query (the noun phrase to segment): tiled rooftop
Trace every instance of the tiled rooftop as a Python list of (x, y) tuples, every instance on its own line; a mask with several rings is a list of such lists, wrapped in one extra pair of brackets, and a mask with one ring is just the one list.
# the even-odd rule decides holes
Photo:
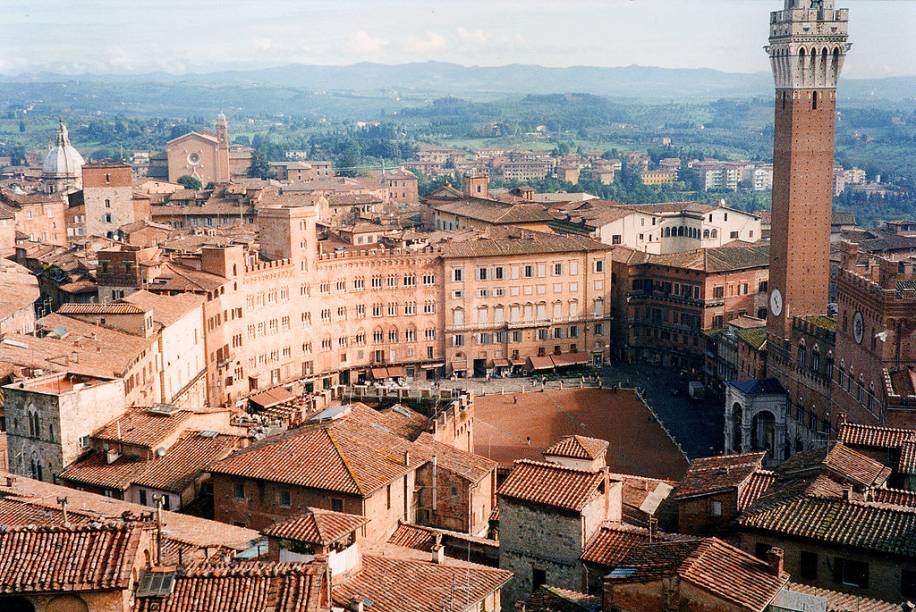
[(612, 247), (583, 236), (559, 235), (540, 232), (521, 232), (504, 237), (496, 238), (480, 237), (479, 239), (461, 242), (447, 242), (442, 247), (443, 258), (492, 257), (520, 255), (531, 255), (573, 252), (594, 252), (611, 250)]
[(152, 412), (146, 407), (132, 407), (126, 411), (124, 415), (112, 421), (93, 434), (94, 439), (150, 448), (157, 446), (161, 440), (171, 435), (180, 429), (183, 423), (192, 417), (192, 412), (185, 410), (178, 410), (170, 414), (160, 414)]
[(579, 459), (593, 460), (605, 456), (609, 445), (609, 441), (577, 435), (563, 436), (559, 441), (558, 441), (543, 451), (544, 456), (555, 456)]
[(171, 325), (193, 310), (197, 309), (205, 301), (203, 296), (187, 293), (182, 293), (175, 295), (163, 295), (151, 293), (143, 289), (130, 294), (123, 299), (124, 302), (132, 304), (144, 310), (152, 310), (154, 320), (165, 326)]
[(455, 600), (456, 587), (460, 587), (460, 599), (464, 602), (476, 603), (503, 586), (512, 576), (510, 571), (449, 559), (440, 564), (432, 562), (427, 553), (388, 545), (377, 552), (364, 552), (362, 570), (352, 578), (334, 586), (333, 597), (335, 605), (345, 606), (354, 600), (371, 599), (373, 612), (426, 612), (448, 608), (449, 602)]
[(454, 473), (470, 482), (475, 484), (488, 477), (497, 469), (498, 463), (482, 456), (460, 450), (451, 445), (436, 441), (430, 432), (424, 432), (415, 440), (416, 444), (424, 448), (428, 456), (436, 456), (439, 467)]
[(515, 461), (514, 467), (508, 478), (503, 482), (498, 491), (499, 498), (506, 498), (534, 504), (545, 505), (576, 512), (580, 511), (591, 501), (601, 495), (601, 486), (605, 477), (605, 471), (591, 472), (566, 467), (555, 464), (524, 460)]
[[(632, 548), (650, 542), (648, 529), (634, 526), (623, 523), (604, 522), (587, 542), (580, 556), (580, 560), (607, 568), (613, 567), (626, 557)], [(661, 532), (656, 532), (653, 536), (653, 541), (666, 541), (674, 539), (682, 539), (686, 536), (668, 534)]]
[(198, 612), (205, 609), (209, 612), (318, 612), (327, 608), (322, 605), (321, 597), (327, 593), (327, 586), (324, 582), (326, 569), (324, 564), (248, 562), (237, 564), (201, 564), (193, 565), (176, 575), (172, 593), (164, 597), (144, 597), (135, 599), (134, 612)]
[(7, 528), (0, 531), (0, 593), (36, 593), (62, 591), (91, 591), (125, 589), (131, 585), (131, 570), (142, 539), (142, 526), (121, 524), (96, 526), (82, 525), (70, 527), (33, 525)]
[(350, 534), (369, 522), (367, 518), (360, 516), (314, 508), (308, 508), (306, 513), (294, 517), (288, 520), (276, 523), (263, 530), (263, 534), (272, 537), (326, 546)]
[[(10, 524), (22, 524), (23, 520), (44, 522), (44, 517), (61, 516), (58, 498), (67, 497), (69, 501), (68, 510), (71, 517), (77, 515), (99, 520), (119, 519), (126, 512), (136, 515), (150, 512), (151, 508), (117, 499), (58, 485), (16, 476), (0, 471), (0, 498), (6, 506), (0, 508), (0, 524), (7, 524), (5, 517), (13, 515)], [(174, 512), (162, 511), (163, 528), (168, 534), (168, 539), (177, 541), (200, 548), (209, 547), (211, 551), (221, 546), (239, 551), (249, 547), (261, 536), (257, 531)], [(14, 501), (29, 506), (30, 512), (11, 513), (7, 510)], [(4, 484), (7, 476), (13, 478), (11, 487)]]
[(772, 501), (762, 499), (737, 519), (741, 528), (757, 530), (834, 545), (863, 549), (881, 553), (916, 558), (916, 509), (858, 502), (841, 499), (805, 496)]
[(910, 429), (895, 428), (848, 423), (844, 423), (841, 427), (838, 437), (840, 441), (849, 446), (856, 447), (856, 446), (891, 449), (900, 447), (905, 440), (916, 439), (916, 430)]
[(609, 576), (610, 580), (622, 582), (641, 582), (659, 580), (673, 576), (734, 604), (740, 609), (763, 610), (783, 588), (789, 575), (776, 576), (771, 573), (767, 564), (753, 556), (714, 537), (700, 540), (684, 540), (640, 545), (632, 549)]
[(827, 612), (900, 612), (901, 605), (875, 599), (804, 584), (790, 582), (786, 587), (792, 591), (814, 596), (824, 599), (827, 604)]
[(708, 457), (694, 460), (691, 464), (686, 475), (674, 490), (674, 498), (680, 498), (709, 494), (737, 487), (753, 476), (753, 474), (762, 468), (762, 463), (765, 453), (759, 452), (734, 455)]
[(352, 404), (350, 413), (336, 420), (295, 430), (277, 438), (265, 440), (212, 465), (211, 472), (234, 476), (264, 480), (355, 495), (366, 495), (425, 463), (430, 458), (420, 447), (394, 434), (372, 425), (374, 410), (361, 404)]

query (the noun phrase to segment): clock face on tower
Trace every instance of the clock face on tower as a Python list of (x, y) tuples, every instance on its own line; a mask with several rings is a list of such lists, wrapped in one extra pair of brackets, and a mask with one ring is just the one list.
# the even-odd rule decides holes
[(861, 344), (863, 340), (864, 336), (864, 318), (861, 312), (857, 311), (854, 316), (853, 325), (853, 331), (854, 339), (857, 344)]
[(775, 316), (779, 316), (782, 312), (783, 308), (783, 299), (781, 293), (778, 289), (773, 289), (770, 295), (770, 300), (769, 304), (771, 313)]

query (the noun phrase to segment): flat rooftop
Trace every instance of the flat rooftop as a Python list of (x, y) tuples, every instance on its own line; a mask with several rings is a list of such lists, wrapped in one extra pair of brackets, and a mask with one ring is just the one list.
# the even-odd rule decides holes
[(475, 396), (475, 422), (474, 433), (475, 453), (492, 459), (507, 467), (516, 459), (544, 460), (540, 452), (563, 436), (577, 434), (609, 441), (607, 460), (612, 472), (678, 480), (686, 473), (688, 462), (635, 393), (631, 391), (616, 391), (595, 389), (535, 391), (515, 394)]

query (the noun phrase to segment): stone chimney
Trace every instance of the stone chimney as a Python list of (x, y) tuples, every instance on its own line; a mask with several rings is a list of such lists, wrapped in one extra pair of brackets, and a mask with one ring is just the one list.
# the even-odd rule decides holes
[(768, 564), (770, 573), (778, 577), (782, 575), (784, 567), (784, 552), (782, 548), (776, 547), (771, 547), (766, 554), (766, 560)]
[(445, 546), (441, 544), (437, 544), (432, 547), (431, 552), (431, 559), (433, 563), (438, 564), (443, 564), (445, 559)]

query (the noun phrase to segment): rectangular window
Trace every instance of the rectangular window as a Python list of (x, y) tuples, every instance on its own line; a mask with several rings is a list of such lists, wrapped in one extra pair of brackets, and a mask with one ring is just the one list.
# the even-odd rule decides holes
[(331, 510), (335, 512), (343, 512), (343, 500), (338, 498), (331, 498)]
[(452, 270), (453, 281), (456, 282), (462, 282), (463, 280), (463, 269), (457, 268)]
[(234, 497), (237, 499), (245, 499), (245, 494), (244, 483), (238, 482), (234, 484)]
[(817, 579), (818, 569), (818, 554), (813, 552), (803, 550), (800, 553), (800, 577), (808, 579)]
[(868, 563), (840, 558), (834, 558), (834, 581), (839, 584), (862, 588), (867, 588), (869, 584), (869, 567)]
[(901, 577), (901, 594), (905, 597), (911, 599), (916, 598), (916, 570), (911, 570), (903, 569)]
[(288, 508), (291, 504), (291, 495), (289, 489), (280, 489), (278, 493), (278, 503), (280, 507)]
[(604, 260), (599, 259), (594, 261), (594, 270), (596, 273), (600, 273), (604, 271)]
[(714, 500), (710, 502), (710, 506), (709, 510), (710, 512), (710, 516), (715, 517), (722, 517), (722, 505), (721, 501)]
[(532, 589), (537, 590), (541, 586), (547, 583), (546, 570), (539, 568), (532, 567)]

